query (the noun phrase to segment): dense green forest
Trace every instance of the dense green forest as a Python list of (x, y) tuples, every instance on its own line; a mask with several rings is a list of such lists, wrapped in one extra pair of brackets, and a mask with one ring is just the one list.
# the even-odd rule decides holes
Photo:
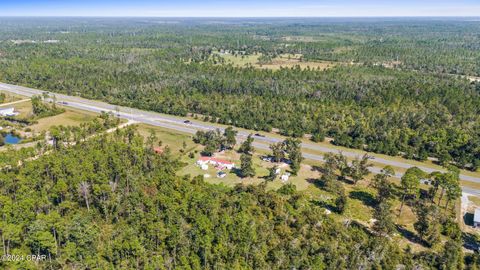
[[(276, 191), (266, 190), (264, 185), (229, 188), (205, 183), (201, 177), (178, 177), (175, 172), (183, 165), (167, 149), (161, 156), (152, 150), (156, 140), (146, 139), (136, 134), (135, 128), (129, 127), (107, 135), (100, 135), (87, 140), (77, 140), (77, 144), (66, 147), (59, 143), (52, 151), (35, 160), (27, 161), (18, 166), (12, 166), (0, 172), (0, 233), (4, 254), (26, 255), (30, 254), (45, 255), (42, 261), (0, 260), (0, 267), (17, 267), (21, 269), (57, 269), (64, 268), (87, 269), (395, 269), (399, 267), (410, 269), (421, 266), (425, 269), (459, 269), (464, 266), (475, 268), (477, 256), (472, 254), (464, 261), (457, 227), (453, 226), (445, 234), (450, 236), (448, 241), (437, 249), (420, 252), (402, 249), (388, 238), (388, 215), (379, 215), (385, 217), (375, 230), (387, 233), (377, 234), (355, 222), (342, 223), (325, 214), (324, 208), (296, 191), (293, 185), (287, 185)], [(57, 126), (56, 140), (65, 142), (78, 137), (102, 122), (97, 122), (75, 130)], [(426, 239), (431, 240), (432, 230), (430, 224), (436, 224), (434, 235), (440, 234), (438, 221), (418, 222), (418, 231), (424, 233)], [(385, 186), (385, 179), (379, 176), (377, 186)], [(381, 193), (381, 202), (388, 202), (388, 194)], [(110, 123), (107, 117), (103, 125)], [(422, 213), (432, 213), (425, 209)]]
[[(276, 127), (283, 134), (297, 137), (312, 133), (315, 140), (321, 140), (326, 136), (334, 138), (333, 144), (422, 160), (430, 156), (438, 158), (442, 165), (453, 164), (476, 171), (480, 165), (480, 83), (468, 80), (466, 76), (480, 76), (480, 25), (476, 22), (458, 19), (435, 20), (431, 19), (329, 19), (213, 20), (205, 19), (40, 19), (3, 18), (0, 22), (0, 81), (30, 86), (51, 91), (72, 94), (177, 115), (196, 114), (208, 121), (213, 121), (251, 129), (269, 131)], [(275, 71), (250, 67), (242, 68), (227, 64), (219, 65), (212, 57), (212, 52), (225, 50), (241, 55), (261, 54), (265, 61), (283, 53), (301, 54), (305, 61), (326, 60), (338, 63), (335, 67), (325, 70), (286, 68)]]

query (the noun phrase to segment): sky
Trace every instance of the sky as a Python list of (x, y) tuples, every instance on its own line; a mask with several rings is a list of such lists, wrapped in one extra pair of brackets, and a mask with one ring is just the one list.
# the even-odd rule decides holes
[(0, 16), (93, 16), (97, 17), (110, 16), (155, 17), (380, 17), (413, 16), (480, 16), (480, 0), (315, 0), (232, 0), (228, 1), (208, 0), (199, 1), (187, 0), (103, 0), (0, 0)]

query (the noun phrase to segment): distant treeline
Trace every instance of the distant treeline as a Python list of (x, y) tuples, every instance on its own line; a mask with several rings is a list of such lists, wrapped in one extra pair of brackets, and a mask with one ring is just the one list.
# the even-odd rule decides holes
[[(450, 74), (479, 75), (480, 60), (479, 37), (480, 26), (474, 22), (421, 20), (399, 21), (354, 21), (277, 20), (268, 24), (261, 20), (250, 22), (229, 20), (221, 24), (203, 20), (168, 21), (162, 22), (152, 19), (139, 20), (101, 19), (90, 20), (68, 19), (56, 21), (47, 19), (41, 20), (2, 19), (0, 30), (0, 80), (70, 94), (177, 115), (197, 114), (207, 120), (258, 130), (280, 129), (282, 134), (299, 137), (307, 133), (315, 135), (314, 140), (321, 140), (326, 136), (333, 137), (335, 144), (422, 160), (430, 156), (437, 157), (442, 164), (454, 163), (459, 166), (475, 170), (480, 166), (480, 85)], [(287, 53), (297, 53), (309, 60), (329, 60), (341, 62), (338, 67), (325, 71), (295, 68), (273, 71), (214, 64), (211, 60), (211, 52), (222, 49), (245, 54), (260, 53), (271, 56)]]

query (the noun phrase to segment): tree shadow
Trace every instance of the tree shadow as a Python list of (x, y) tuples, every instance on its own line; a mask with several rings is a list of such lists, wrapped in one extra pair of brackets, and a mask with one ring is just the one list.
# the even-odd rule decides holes
[(474, 215), (471, 213), (466, 213), (463, 217), (464, 224), (469, 226), (473, 226), (474, 225), (473, 218), (474, 220)]
[(325, 190), (326, 185), (325, 185), (324, 181), (320, 180), (322, 179), (311, 178), (307, 178), (306, 181), (310, 184), (311, 184), (320, 189)]
[(311, 202), (317, 206), (321, 207), (333, 212), (336, 212), (337, 209), (335, 205), (331, 204), (330, 202), (324, 201), (315, 200)]
[(479, 251), (480, 245), (477, 240), (475, 235), (474, 235), (470, 233), (463, 232), (462, 235), (463, 245), (466, 249), (474, 251)]
[(241, 173), (241, 170), (238, 168), (232, 168), (230, 172), (234, 174), (238, 177), (243, 179), (244, 178)]
[(315, 165), (314, 164), (311, 168), (311, 171), (318, 172), (319, 172), (323, 174), (326, 172), (323, 167)]
[(415, 233), (407, 229), (400, 225), (396, 225), (396, 228), (399, 233), (405, 238), (410, 241), (414, 243), (420, 244), (420, 245), (424, 246), (424, 245), (423, 241), (419, 238), (417, 236)]
[(372, 229), (371, 231), (368, 227), (361, 223), (355, 220), (351, 220), (350, 225), (350, 226), (355, 227), (362, 230), (367, 234), (371, 236), (373, 236)]
[(431, 199), (430, 195), (428, 191), (429, 190), (420, 189), (420, 199)]
[(374, 206), (378, 203), (377, 202), (374, 197), (370, 193), (363, 191), (352, 191), (351, 193), (350, 191), (349, 197), (352, 199), (360, 200), (361, 201), (367, 206), (373, 207)]
[(267, 179), (269, 176), (270, 175), (266, 175), (258, 177), (260, 179), (264, 179), (262, 180), (267, 181)]
[(338, 181), (344, 182), (346, 184), (351, 185), (355, 185), (355, 182), (352, 180), (345, 177), (339, 176), (338, 179)]

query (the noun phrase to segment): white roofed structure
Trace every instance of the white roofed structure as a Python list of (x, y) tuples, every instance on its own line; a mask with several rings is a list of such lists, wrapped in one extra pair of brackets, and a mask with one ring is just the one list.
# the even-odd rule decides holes
[(18, 115), (18, 113), (14, 111), (14, 108), (0, 108), (0, 116), (4, 117), (7, 116), (14, 116)]
[(480, 208), (478, 208), (475, 210), (473, 224), (474, 222), (474, 227), (480, 227)]

